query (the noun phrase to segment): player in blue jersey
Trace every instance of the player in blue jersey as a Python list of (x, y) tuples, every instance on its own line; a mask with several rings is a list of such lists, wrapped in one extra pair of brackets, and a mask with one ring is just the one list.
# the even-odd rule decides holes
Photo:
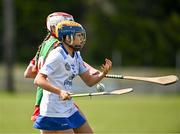
[(71, 21), (62, 21), (57, 25), (56, 30), (56, 35), (62, 44), (51, 51), (47, 57), (45, 63), (38, 73), (34, 81), (35, 84), (43, 88), (43, 97), (41, 101), (40, 108), (40, 114), (36, 120), (34, 124), (34, 128), (40, 129), (42, 134), (59, 133), (72, 133), (70, 134), (79, 133), (93, 133), (85, 118), (82, 115), (74, 104), (73, 100), (69, 94), (73, 92), (72, 85), (72, 81), (78, 74), (84, 82), (89, 86), (92, 86), (101, 81), (112, 67), (112, 63), (109, 59), (105, 59), (105, 63), (102, 65), (102, 69), (101, 73), (99, 73), (92, 75), (87, 67), (85, 66), (81, 56), (78, 51), (84, 46), (86, 39), (86, 34), (84, 29), (79, 23)]

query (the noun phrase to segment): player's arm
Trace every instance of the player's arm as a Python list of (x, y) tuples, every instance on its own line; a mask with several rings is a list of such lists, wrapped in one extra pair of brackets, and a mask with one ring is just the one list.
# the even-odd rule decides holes
[(39, 86), (45, 90), (50, 91), (48, 92), (52, 92), (59, 95), (63, 100), (67, 100), (72, 98), (71, 97), (69, 93), (57, 87), (52, 85), (47, 79), (47, 75), (43, 74), (39, 72), (35, 78), (34, 80), (34, 84), (38, 86)]
[(87, 71), (81, 74), (80, 75), (80, 76), (85, 83), (89, 86), (92, 86), (96, 84), (100, 81), (102, 80), (112, 67), (112, 63), (109, 59), (105, 59), (105, 64), (102, 64), (102, 68), (101, 66), (102, 71), (101, 72), (97, 71), (99, 72), (95, 74), (91, 74), (90, 71), (90, 69)]
[(25, 71), (24, 72), (24, 77), (27, 78), (35, 78), (35, 77), (37, 74), (37, 66), (35, 62), (37, 62), (35, 60), (35, 56), (30, 62)]
[(94, 68), (84, 61), (83, 62), (87, 69), (88, 68), (89, 69), (89, 73), (92, 75), (96, 75), (100, 73), (100, 71)]

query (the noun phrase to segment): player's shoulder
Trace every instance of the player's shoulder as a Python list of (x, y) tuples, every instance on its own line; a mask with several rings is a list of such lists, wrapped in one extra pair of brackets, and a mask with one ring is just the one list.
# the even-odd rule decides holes
[(57, 42), (59, 41), (55, 38), (51, 36), (52, 37), (49, 37), (46, 41), (45, 39), (42, 43), (41, 49), (42, 51), (47, 50), (48, 50), (52, 47), (55, 42)]
[(57, 58), (61, 57), (61, 54), (59, 53), (60, 51), (60, 47), (59, 46), (55, 48), (50, 51), (49, 55), (52, 57), (56, 57)]
[(53, 42), (51, 43), (58, 41), (58, 39), (53, 36), (49, 36), (51, 37), (46, 41), (49, 42)]
[(76, 58), (78, 59), (82, 59), (80, 51), (76, 51), (75, 54)]
[(67, 53), (66, 52), (62, 47), (62, 45), (58, 46), (52, 50), (52, 54), (60, 58), (61, 59), (66, 59), (67, 57)]
[(47, 40), (43, 41), (43, 46), (46, 47), (53, 46), (54, 43), (58, 41), (57, 39), (52, 36), (50, 36)]

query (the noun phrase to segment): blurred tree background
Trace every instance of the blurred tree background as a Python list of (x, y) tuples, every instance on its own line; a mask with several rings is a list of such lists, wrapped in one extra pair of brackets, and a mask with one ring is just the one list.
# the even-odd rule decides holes
[[(46, 35), (46, 28), (45, 24), (47, 15), (55, 11), (63, 11), (72, 14), (77, 22), (80, 22), (85, 28), (87, 32), (87, 42), (82, 52), (85, 61), (95, 65), (100, 65), (106, 57), (112, 58), (115, 64), (113, 65), (133, 66), (176, 67), (176, 56), (180, 51), (180, 0), (127, 0), (77, 0), (79, 1), (71, 0), (44, 0), (46, 1), (38, 0), (25, 1), (19, 0), (14, 0), (15, 29), (14, 54), (15, 62), (20, 63), (28, 63), (34, 55), (38, 47), (38, 46)], [(1, 12), (0, 19), (0, 40), (1, 62), (3, 59), (1, 54), (5, 51), (2, 46), (3, 28), (3, 16)], [(1, 1), (0, 6), (2, 8), (2, 3)]]

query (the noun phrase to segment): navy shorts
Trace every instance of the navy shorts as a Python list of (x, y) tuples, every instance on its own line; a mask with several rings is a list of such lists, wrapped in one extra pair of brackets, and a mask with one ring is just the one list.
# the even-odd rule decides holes
[(38, 129), (45, 130), (65, 130), (69, 129), (78, 128), (86, 122), (85, 118), (79, 113), (79, 111), (75, 112), (74, 114), (67, 118), (65, 117), (48, 117), (39, 115), (35, 122), (34, 121), (33, 127)]

